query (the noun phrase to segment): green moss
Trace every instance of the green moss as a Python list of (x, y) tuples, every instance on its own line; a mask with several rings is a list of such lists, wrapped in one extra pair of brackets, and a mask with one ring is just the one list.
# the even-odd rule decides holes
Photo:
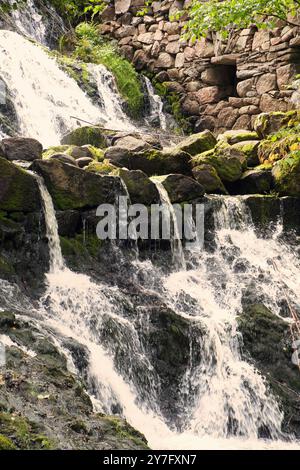
[(38, 433), (35, 424), (30, 422), (28, 419), (18, 415), (13, 415), (6, 412), (0, 412), (0, 434), (4, 441), (15, 448), (27, 450), (36, 450), (49, 449), (53, 448), (53, 443), (46, 437)]
[(161, 96), (162, 98), (166, 100), (169, 105), (171, 113), (174, 117), (180, 128), (175, 129), (175, 133), (182, 134), (182, 132), (186, 133), (190, 133), (192, 131), (192, 127), (188, 121), (184, 116), (181, 110), (180, 97), (176, 92), (168, 92), (167, 83), (165, 82), (161, 83), (157, 81), (153, 81), (155, 90), (156, 90), (157, 94)]
[(11, 276), (15, 273), (13, 266), (5, 259), (1, 256), (0, 257), (0, 277), (6, 277), (4, 278)]
[(273, 163), (285, 157), (289, 153), (296, 150), (300, 150), (300, 124), (297, 125), (280, 129), (279, 131), (270, 135), (264, 140), (260, 143), (258, 151), (259, 159), (261, 163), (266, 162)]
[(102, 241), (98, 239), (96, 235), (87, 234), (84, 238), (84, 234), (77, 234), (75, 238), (60, 237), (61, 247), (63, 255), (66, 258), (75, 256), (76, 257), (84, 257), (87, 255), (94, 257), (96, 257), (100, 250), (102, 246)]
[(293, 196), (298, 197), (300, 196), (300, 150), (292, 152), (286, 157), (277, 162), (274, 166), (272, 172), (275, 182), (275, 188), (279, 193), (281, 195)]
[(71, 149), (75, 147), (73, 146), (65, 145), (61, 145), (59, 146), (54, 146), (49, 148), (43, 152), (43, 159), (47, 159), (51, 157), (52, 155), (60, 153), (64, 153), (70, 155)]
[(104, 422), (110, 425), (113, 430), (115, 435), (123, 439), (129, 440), (133, 442), (137, 445), (145, 449), (148, 449), (144, 436), (140, 433), (131, 427), (130, 425), (119, 418), (114, 416), (105, 416), (101, 418)]
[(110, 174), (117, 170), (117, 167), (110, 163), (110, 161), (106, 159), (104, 159), (103, 162), (99, 163), (100, 162), (93, 162), (88, 165), (85, 169), (85, 171), (96, 173), (105, 174)]
[(62, 139), (62, 144), (70, 146), (79, 146), (90, 145), (97, 148), (101, 149), (105, 149), (107, 147), (107, 143), (105, 134), (102, 129), (96, 126), (83, 126), (85, 127), (80, 127), (72, 131), (68, 134)]
[(16, 450), (16, 447), (12, 441), (8, 438), (6, 436), (0, 435), (0, 450)]

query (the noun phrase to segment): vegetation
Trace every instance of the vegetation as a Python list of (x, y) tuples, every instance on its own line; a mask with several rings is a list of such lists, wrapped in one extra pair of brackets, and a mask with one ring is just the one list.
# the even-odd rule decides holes
[[(222, 36), (226, 37), (230, 30), (246, 28), (253, 24), (262, 29), (269, 29), (275, 26), (277, 21), (281, 20), (293, 26), (298, 25), (296, 17), (297, 10), (300, 6), (300, 0), (225, 0), (221, 2), (218, 0), (211, 0), (205, 1), (193, 0), (188, 8), (189, 18), (186, 27), (186, 32), (188, 36), (194, 39), (201, 37), (205, 37), (210, 31), (219, 32)], [(180, 16), (181, 12), (176, 15)]]
[(105, 41), (101, 35), (96, 25), (92, 23), (83, 22), (78, 25), (75, 30), (76, 36), (76, 46), (73, 54), (74, 58), (79, 59), (85, 62), (90, 62), (104, 65), (115, 77), (117, 87), (120, 93), (126, 102), (129, 114), (135, 118), (139, 117), (142, 111), (143, 105), (143, 96), (140, 82), (138, 76), (131, 63), (119, 55), (116, 47), (113, 43)]

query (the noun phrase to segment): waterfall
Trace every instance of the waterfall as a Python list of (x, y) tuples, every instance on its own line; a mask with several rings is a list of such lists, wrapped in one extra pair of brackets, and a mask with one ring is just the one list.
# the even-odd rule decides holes
[(107, 127), (113, 130), (117, 130), (121, 129), (128, 130), (137, 130), (134, 126), (130, 124), (129, 119), (122, 108), (122, 102), (116, 86), (114, 76), (102, 65), (89, 64), (88, 68), (92, 78), (94, 78), (97, 85), (99, 95), (103, 102), (103, 106), (107, 117)]
[[(38, 139), (45, 147), (59, 144), (62, 135), (76, 127), (76, 122), (71, 116), (77, 116), (92, 123), (105, 122), (104, 126), (109, 127), (113, 124), (120, 130), (130, 130), (133, 126), (127, 121), (118, 118), (111, 106), (106, 110), (105, 99), (103, 108), (95, 106), (80, 88), (77, 83), (59, 68), (55, 60), (48, 55), (45, 51), (16, 33), (9, 31), (0, 30), (0, 73), (9, 87), (18, 118), (21, 135)], [(107, 96), (108, 90), (106, 86), (101, 91), (102, 96)]]
[[(61, 253), (55, 212), (51, 198), (42, 180), (38, 177), (48, 237), (51, 264), (47, 279), (47, 289), (40, 301), (41, 328), (58, 334), (58, 343), (61, 336), (73, 338), (86, 347), (89, 353), (88, 383), (95, 409), (107, 414), (120, 413), (135, 427), (145, 434), (150, 446), (155, 449), (254, 448), (299, 448), (299, 443), (282, 440), (281, 426), (283, 417), (275, 400), (262, 377), (253, 366), (242, 359), (240, 351), (240, 336), (237, 330), (237, 317), (240, 312), (243, 290), (249, 281), (260, 282), (257, 286), (276, 313), (276, 300), (268, 287), (276, 281), (276, 275), (266, 258), (280, 254), (284, 261), (282, 274), (290, 274), (289, 293), (299, 297), (299, 284), (300, 265), (294, 254), (278, 240), (278, 234), (271, 239), (266, 240), (256, 237), (253, 227), (242, 223), (250, 217), (242, 198), (211, 197), (210, 202), (214, 209), (216, 249), (214, 253), (204, 251), (193, 252), (193, 269), (184, 269), (164, 275), (148, 261), (133, 260), (131, 275), (136, 277), (143, 288), (158, 295), (178, 315), (189, 321), (191, 330), (198, 339), (201, 352), (200, 362), (196, 362), (191, 348), (191, 359), (182, 384), (182, 424), (179, 428), (166, 422), (158, 406), (159, 380), (148, 356), (141, 343), (133, 320), (122, 314), (122, 306), (126, 301), (120, 289), (92, 281), (88, 276), (70, 271), (65, 265)], [(103, 343), (102, 335), (114, 323), (126, 354), (126, 363), (121, 366), (114, 356), (115, 351)], [(243, 274), (234, 270), (234, 264), (246, 259), (250, 265)], [(261, 428), (267, 428), (272, 440), (257, 439)], [(140, 318), (140, 328), (147, 328), (147, 315)], [(161, 198), (170, 206), (169, 200), (160, 186)], [(143, 381), (139, 384), (139, 373), (143, 371)], [(268, 280), (261, 277), (262, 272), (269, 276)], [(15, 301), (13, 294), (10, 302)]]
[(164, 131), (168, 130), (167, 129), (167, 120), (163, 110), (163, 103), (159, 95), (156, 94), (149, 78), (145, 76), (144, 79), (146, 86), (149, 102), (149, 115), (148, 120), (150, 124), (153, 122), (155, 123), (158, 120), (159, 127)]
[(150, 178), (156, 186), (159, 193), (162, 206), (165, 210), (164, 215), (171, 223), (170, 229), (171, 243), (172, 256), (173, 260), (174, 268), (178, 270), (186, 270), (186, 264), (183, 249), (181, 238), (178, 226), (178, 222), (176, 213), (174, 208), (170, 200), (168, 193), (159, 179), (155, 177)]
[[(26, 4), (23, 8), (19, 6), (19, 9), (12, 9), (11, 13), (11, 17), (13, 21), (15, 27), (18, 32), (42, 44), (46, 44), (46, 26), (40, 13), (37, 9), (33, 0), (27, 0)], [(12, 5), (16, 2), (13, 0), (8, 1)]]

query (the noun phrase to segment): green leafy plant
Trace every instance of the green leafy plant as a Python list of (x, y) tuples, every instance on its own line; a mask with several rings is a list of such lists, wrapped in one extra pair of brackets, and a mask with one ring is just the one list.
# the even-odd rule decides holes
[[(186, 35), (193, 39), (206, 36), (211, 31), (220, 33), (223, 37), (227, 37), (230, 30), (246, 28), (251, 25), (255, 25), (261, 29), (269, 29), (275, 26), (277, 21), (280, 20), (292, 26), (298, 25), (296, 16), (298, 8), (300, 7), (300, 0), (225, 0), (220, 2), (219, 0), (210, 0), (206, 1), (192, 0), (192, 2), (188, 7), (189, 19), (186, 24), (185, 31)], [(184, 12), (179, 12), (175, 16), (178, 20)]]

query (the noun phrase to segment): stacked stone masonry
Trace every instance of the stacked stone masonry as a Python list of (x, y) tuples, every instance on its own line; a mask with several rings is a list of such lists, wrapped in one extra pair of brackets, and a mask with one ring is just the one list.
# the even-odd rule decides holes
[(184, 9), (186, 2), (177, 0), (154, 1), (144, 15), (139, 14), (145, 7), (144, 0), (116, 0), (108, 5), (102, 15), (101, 33), (117, 39), (122, 54), (133, 63), (138, 71), (150, 73), (156, 82), (163, 83), (167, 91), (178, 94), (182, 113), (190, 123), (194, 131), (209, 129), (219, 133), (232, 129), (252, 129), (256, 115), (262, 112), (277, 111), (286, 111), (294, 107), (292, 98), (293, 92), (289, 85), (300, 71), (300, 33), (299, 28), (281, 25), (271, 31), (259, 30), (255, 27), (239, 31), (224, 41), (215, 35), (194, 42), (183, 40), (182, 33), (187, 17), (183, 15), (179, 21), (174, 21), (174, 14)]

